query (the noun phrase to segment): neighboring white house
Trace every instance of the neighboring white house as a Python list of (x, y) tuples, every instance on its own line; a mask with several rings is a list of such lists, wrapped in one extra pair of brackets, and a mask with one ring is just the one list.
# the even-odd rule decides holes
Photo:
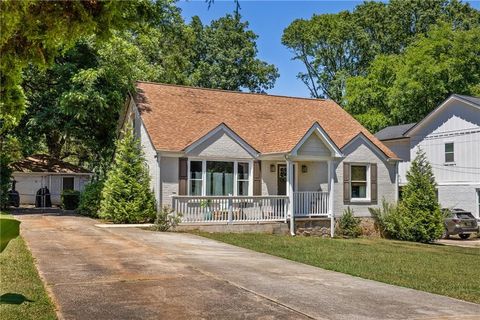
[[(61, 194), (63, 190), (75, 190), (82, 191), (84, 187), (91, 179), (92, 173), (84, 168), (59, 160), (43, 154), (36, 154), (19, 161), (12, 163), (13, 173), (13, 178), (15, 182), (15, 190), (19, 193), (21, 205), (35, 205), (37, 197), (37, 193), (40, 189), (45, 187), (49, 189), (52, 205), (59, 205), (61, 202)], [(46, 202), (42, 199), (42, 203)]]
[(377, 133), (377, 137), (403, 160), (399, 165), (399, 182), (400, 188), (407, 183), (406, 174), (411, 162), (415, 156), (418, 148), (424, 150), (432, 166), (436, 181), (438, 185), (438, 199), (443, 208), (460, 208), (472, 212), (476, 217), (480, 217), (480, 98), (454, 94), (449, 97), (433, 111), (417, 124), (412, 124), (388, 127)]
[(169, 205), (183, 215), (183, 223), (244, 223), (272, 221), (288, 221), (292, 217), (334, 219), (349, 205), (357, 216), (369, 216), (368, 207), (377, 206), (380, 198), (396, 201), (397, 156), (332, 100), (298, 98), (139, 82), (136, 97), (129, 97), (121, 124), (132, 124), (145, 152), (151, 177), (152, 188), (159, 206)]

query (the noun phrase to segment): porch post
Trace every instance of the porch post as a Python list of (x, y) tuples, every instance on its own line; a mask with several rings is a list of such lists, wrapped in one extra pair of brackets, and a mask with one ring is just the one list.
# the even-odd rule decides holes
[(294, 184), (293, 180), (294, 176), (293, 171), (293, 163), (292, 161), (287, 159), (286, 161), (287, 167), (287, 178), (286, 187), (287, 195), (289, 199), (288, 211), (290, 215), (290, 232), (293, 237), (295, 234), (295, 221), (294, 217), (293, 190), (293, 184)]
[(329, 192), (329, 207), (328, 207), (330, 218), (331, 228), (331, 236), (333, 239), (335, 232), (335, 227), (334, 206), (334, 167), (333, 160), (331, 159), (329, 160), (328, 161), (328, 170)]

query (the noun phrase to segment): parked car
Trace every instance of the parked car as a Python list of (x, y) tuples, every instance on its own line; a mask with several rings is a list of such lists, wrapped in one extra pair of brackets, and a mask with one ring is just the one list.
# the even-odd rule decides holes
[(475, 217), (471, 213), (466, 211), (462, 209), (445, 209), (446, 214), (445, 215), (444, 223), (445, 225), (444, 238), (447, 238), (451, 235), (458, 235), (462, 239), (468, 239), (471, 234), (480, 232), (478, 223)]

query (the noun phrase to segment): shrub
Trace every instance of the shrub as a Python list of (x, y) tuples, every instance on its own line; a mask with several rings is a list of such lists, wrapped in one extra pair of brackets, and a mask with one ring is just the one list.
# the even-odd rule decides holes
[(139, 223), (153, 221), (156, 215), (156, 207), (154, 195), (150, 187), (150, 178), (141, 147), (138, 141), (134, 136), (131, 128), (127, 128), (123, 133), (123, 137), (116, 142), (116, 152), (114, 162), (111, 168), (107, 174), (107, 178), (101, 193), (99, 217), (118, 223)]
[(78, 211), (80, 214), (92, 217), (98, 217), (98, 213), (100, 209), (101, 195), (102, 190), (104, 185), (104, 180), (99, 180), (90, 183), (86, 186), (80, 197), (80, 201)]
[(174, 214), (174, 210), (170, 207), (168, 206), (164, 206), (161, 211), (157, 214), (157, 217), (155, 221), (155, 229), (159, 231), (167, 231), (172, 228), (175, 228), (181, 221), (181, 214)]
[(419, 148), (417, 154), (407, 174), (407, 184), (403, 189), (403, 196), (398, 208), (408, 222), (408, 231), (407, 240), (421, 242), (431, 242), (441, 237), (444, 229), (443, 224), (443, 217), (435, 192), (436, 185), (432, 169), (430, 163), (427, 161), (425, 153)]
[(382, 201), (382, 206), (379, 208), (368, 208), (375, 222), (375, 227), (379, 232), (382, 237), (387, 238), (401, 240), (409, 240), (409, 235), (408, 237), (411, 222), (407, 218), (406, 216), (402, 215), (398, 208), (395, 204), (390, 204), (384, 198)]
[(351, 238), (355, 238), (361, 235), (360, 219), (354, 216), (353, 210), (349, 207), (345, 209), (343, 215), (339, 218), (338, 222), (337, 231), (339, 235), (344, 237)]
[(68, 210), (73, 210), (77, 209), (80, 201), (80, 192), (75, 190), (63, 190), (61, 194), (61, 204), (63, 209)]

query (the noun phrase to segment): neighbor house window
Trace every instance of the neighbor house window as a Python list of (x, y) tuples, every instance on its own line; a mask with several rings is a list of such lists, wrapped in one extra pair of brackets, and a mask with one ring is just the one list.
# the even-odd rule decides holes
[(190, 164), (190, 170), (189, 174), (190, 180), (190, 195), (202, 195), (202, 161), (191, 161)]
[(193, 196), (221, 196), (240, 195), (248, 196), (250, 191), (251, 175), (250, 171), (252, 167), (250, 162), (229, 161), (190, 160), (189, 169), (189, 194)]
[(246, 196), (248, 195), (249, 183), (249, 163), (243, 162), (239, 162), (237, 165), (237, 194), (242, 196)]
[(212, 161), (206, 161), (206, 196), (222, 196), (233, 195), (234, 169), (234, 162)]
[(452, 142), (448, 143), (445, 143), (445, 163), (454, 162), (454, 143)]
[(74, 190), (74, 178), (72, 177), (63, 177), (62, 191), (63, 190)]
[(351, 164), (351, 196), (352, 200), (357, 199), (368, 199), (368, 165), (355, 165)]

